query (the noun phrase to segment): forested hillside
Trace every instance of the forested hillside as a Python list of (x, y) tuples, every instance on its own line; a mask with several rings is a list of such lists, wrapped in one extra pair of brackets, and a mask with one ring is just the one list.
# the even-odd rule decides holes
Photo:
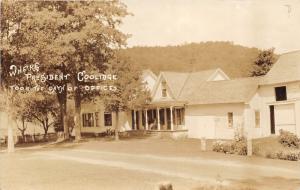
[(253, 68), (253, 63), (258, 55), (260, 50), (256, 48), (251, 48), (245, 47), (228, 42), (206, 42), (204, 43), (195, 43), (176, 46), (156, 47), (135, 47), (122, 50), (121, 54), (131, 59), (131, 61), (145, 69), (150, 69), (156, 73), (160, 71), (196, 71), (208, 69), (219, 68), (223, 69), (230, 77), (243, 77), (250, 76), (250, 72)]

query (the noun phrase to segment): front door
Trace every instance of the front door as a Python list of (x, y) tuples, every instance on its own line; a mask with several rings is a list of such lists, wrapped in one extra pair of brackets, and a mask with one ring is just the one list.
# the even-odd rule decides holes
[(275, 134), (275, 120), (274, 109), (274, 105), (270, 105), (272, 106), (269, 106), (270, 110), (270, 120), (271, 134)]

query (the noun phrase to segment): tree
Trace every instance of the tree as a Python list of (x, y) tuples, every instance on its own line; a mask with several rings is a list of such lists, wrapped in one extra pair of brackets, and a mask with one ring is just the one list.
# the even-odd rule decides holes
[(88, 85), (95, 84), (95, 81), (79, 81), (77, 77), (77, 73), (84, 71), (88, 73), (103, 73), (107, 68), (106, 64), (113, 56), (115, 51), (121, 47), (126, 45), (127, 36), (117, 29), (122, 20), (128, 13), (126, 9), (126, 6), (118, 1), (105, 1), (94, 1), (68, 2), (62, 11), (64, 13), (64, 17), (58, 18), (58, 23), (64, 23), (64, 30), (54, 42), (52, 43), (54, 47), (50, 49), (57, 49), (56, 53), (61, 57), (63, 62), (71, 76), (71, 84), (73, 88), (72, 97), (74, 99), (75, 111), (75, 139), (80, 140), (81, 136), (80, 127), (81, 119), (80, 115), (81, 109), (81, 102), (85, 99), (92, 99), (98, 93), (86, 91), (82, 89), (83, 86)]
[[(41, 2), (30, 2), (26, 4), (28, 11), (26, 11), (26, 17), (22, 21), (22, 26), (18, 33), (22, 34), (20, 38), (18, 38), (18, 43), (22, 45), (22, 49), (23, 55), (29, 58), (34, 62), (38, 62), (40, 64), (40, 68), (39, 72), (49, 74), (67, 74), (67, 69), (65, 65), (61, 60), (60, 56), (55, 53), (59, 50), (59, 47), (54, 47), (53, 43), (58, 37), (58, 36), (64, 32), (64, 23), (58, 22), (56, 18), (60, 18), (64, 16), (59, 10), (63, 9), (67, 3), (61, 1), (45, 2), (39, 1)], [(60, 126), (58, 130), (63, 130), (65, 135), (64, 136), (65, 140), (69, 138), (69, 132), (67, 123), (66, 119), (67, 107), (67, 90), (66, 90), (69, 80), (63, 80), (59, 81), (55, 80), (50, 81), (48, 80), (45, 82), (39, 82), (36, 84), (42, 87), (59, 86), (66, 86), (62, 91), (56, 90), (55, 91), (56, 96), (59, 103), (60, 111)]]
[(9, 86), (15, 84), (23, 84), (27, 82), (21, 79), (23, 78), (15, 77), (10, 77), (8, 72), (10, 65), (20, 65), (27, 62), (29, 60), (22, 57), (20, 50), (20, 45), (18, 42), (18, 37), (20, 37), (20, 33), (18, 32), (20, 28), (21, 22), (23, 20), (25, 11), (24, 2), (19, 2), (15, 4), (12, 1), (4, 0), (1, 3), (1, 40), (1, 71), (0, 82), (1, 92), (5, 98), (4, 97), (5, 111), (8, 115), (9, 120), (8, 131), (8, 152), (14, 152), (13, 126), (16, 121), (14, 118), (14, 103), (17, 92), (10, 90)]
[[(26, 141), (25, 131), (27, 130), (27, 123), (32, 121), (32, 117), (31, 112), (30, 114), (31, 109), (28, 104), (28, 96), (27, 94), (19, 93), (17, 93), (13, 103), (13, 114), (14, 120), (16, 120), (17, 129), (21, 132), (22, 138), (22, 139), (25, 143)], [(22, 124), (19, 124), (20, 123)]]
[(108, 81), (107, 85), (115, 87), (115, 90), (110, 91), (106, 91), (103, 95), (104, 95), (104, 104), (107, 111), (113, 112), (116, 114), (116, 118), (115, 139), (118, 140), (119, 138), (119, 113), (121, 112), (128, 111), (135, 108), (141, 108), (147, 105), (150, 101), (150, 92), (146, 88), (141, 78), (142, 74), (141, 70), (137, 67), (132, 64), (126, 59), (121, 60), (117, 57), (110, 65), (108, 71), (107, 69), (106, 74), (116, 75), (118, 79), (114, 80)]
[(14, 95), (14, 99), (13, 103), (11, 107), (11, 115), (16, 123), (18, 129), (21, 133), (23, 140), (25, 140), (25, 132), (27, 128), (27, 124), (26, 123), (30, 122), (34, 122), (38, 124), (43, 128), (44, 132), (44, 138), (46, 139), (49, 128), (57, 121), (58, 113), (58, 107), (57, 102), (55, 96), (43, 93), (30, 92), (32, 93), (17, 93)]
[(33, 120), (37, 121), (43, 129), (44, 131), (44, 139), (48, 138), (47, 137), (48, 131), (50, 127), (54, 125), (55, 122), (57, 122), (58, 115), (59, 109), (55, 96), (51, 95), (44, 94), (38, 93), (40, 94), (35, 94), (35, 97), (31, 97), (31, 101), (28, 101), (28, 106), (30, 110), (30, 115), (32, 116)]
[(276, 58), (274, 54), (274, 48), (272, 48), (270, 49), (264, 50), (260, 52), (254, 63), (254, 67), (252, 72), (251, 75), (252, 76), (261, 76), (267, 74), (267, 73), (271, 68), (275, 62), (276, 60)]

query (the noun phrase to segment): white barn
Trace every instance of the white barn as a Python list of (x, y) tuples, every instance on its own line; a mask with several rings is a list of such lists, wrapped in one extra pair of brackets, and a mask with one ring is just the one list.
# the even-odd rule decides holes
[[(146, 130), (151, 132), (168, 134), (175, 137), (182, 136), (190, 138), (227, 139), (233, 139), (236, 133), (244, 134), (256, 138), (268, 136), (273, 134), (277, 134), (280, 129), (288, 130), (300, 136), (300, 51), (283, 54), (265, 77), (258, 77), (231, 79), (220, 69), (208, 70), (197, 72), (184, 73), (180, 72), (161, 72), (157, 77), (152, 72), (148, 70), (143, 73), (143, 77), (151, 90), (152, 100), (147, 109), (139, 110), (133, 110), (127, 113), (122, 113), (122, 117), (120, 117), (120, 128), (124, 131)], [(83, 105), (82, 114), (83, 119), (82, 132), (100, 133), (109, 128), (114, 128), (115, 121), (114, 114), (106, 113), (99, 102), (94, 104), (88, 103)], [(90, 126), (85, 126), (87, 122)]]

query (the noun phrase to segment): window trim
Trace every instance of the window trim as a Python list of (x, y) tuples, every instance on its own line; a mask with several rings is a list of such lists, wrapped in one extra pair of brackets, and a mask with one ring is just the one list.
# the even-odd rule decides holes
[[(275, 100), (278, 101), (286, 101), (287, 99), (287, 87), (285, 86), (276, 86), (278, 87), (274, 87), (275, 95)], [(284, 92), (285, 94), (281, 95), (284, 97), (280, 97), (279, 93), (278, 95), (279, 91), (278, 90), (280, 89), (284, 89), (285, 90)]]
[[(88, 112), (86, 113), (82, 113), (82, 126), (85, 127), (94, 127), (95, 122), (94, 119), (95, 121), (94, 117), (94, 113), (92, 112)], [(90, 116), (92, 117), (89, 117)], [(90, 124), (92, 125), (89, 125)]]
[[(112, 127), (113, 126), (113, 122), (112, 119), (113, 121), (112, 115), (113, 114), (109, 112), (105, 112), (103, 113), (104, 121), (104, 126), (107, 127)], [(110, 115), (110, 124), (107, 125), (106, 120), (106, 116), (105, 118), (106, 115)]]

